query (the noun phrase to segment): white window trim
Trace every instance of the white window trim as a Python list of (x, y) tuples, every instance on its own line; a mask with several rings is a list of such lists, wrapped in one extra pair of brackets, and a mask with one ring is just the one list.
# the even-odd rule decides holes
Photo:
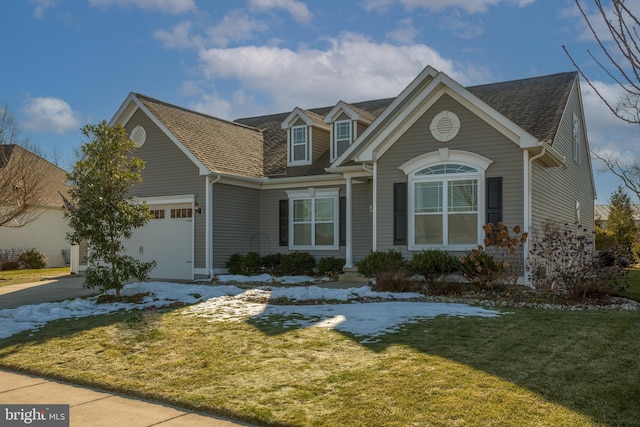
[[(348, 123), (349, 131), (349, 147), (354, 140), (354, 136), (353, 121), (349, 119), (346, 120), (338, 120), (334, 122), (331, 128), (331, 134), (332, 132), (331, 139), (332, 141), (331, 146), (331, 161), (334, 161), (338, 156), (339, 158), (338, 152), (338, 148), (337, 127), (339, 123)], [(339, 140), (344, 141), (345, 139)]]
[[(486, 213), (485, 182), (486, 170), (493, 161), (474, 153), (443, 148), (435, 152), (428, 153), (411, 160), (399, 167), (408, 175), (407, 195), (408, 199), (408, 249), (413, 251), (431, 249), (461, 251), (473, 249), (483, 243), (484, 235), (483, 227)], [(420, 245), (415, 243), (415, 193), (414, 189), (417, 182), (438, 181), (446, 182), (452, 180), (459, 180), (461, 179), (477, 179), (477, 240), (475, 244), (463, 245)], [(479, 172), (473, 173), (465, 173), (452, 175), (448, 178), (444, 175), (440, 177), (435, 176), (430, 178), (416, 177), (415, 174), (425, 168), (446, 163), (455, 163), (475, 168)], [(445, 215), (443, 232), (447, 234), (448, 228), (447, 217)]]
[[(288, 159), (288, 166), (292, 166), (311, 165), (311, 158), (310, 154), (312, 151), (311, 141), (312, 133), (312, 127), (305, 125), (299, 125), (297, 126), (293, 126), (288, 130), (287, 134), (288, 144), (287, 143), (288, 149), (287, 155)], [(293, 155), (294, 150), (293, 143), (293, 134), (295, 129), (299, 129), (304, 128), (306, 137), (305, 148), (305, 158), (302, 160), (294, 160)]]
[[(289, 201), (289, 222), (288, 226), (289, 234), (289, 250), (339, 250), (339, 188), (328, 188), (318, 189), (311, 187), (303, 190), (292, 190), (286, 191)], [(296, 200), (322, 199), (325, 198), (330, 198), (334, 199), (334, 245), (295, 245), (294, 226), (294, 218), (293, 201)], [(312, 231), (312, 243), (315, 237)], [(314, 221), (311, 225), (315, 225)]]

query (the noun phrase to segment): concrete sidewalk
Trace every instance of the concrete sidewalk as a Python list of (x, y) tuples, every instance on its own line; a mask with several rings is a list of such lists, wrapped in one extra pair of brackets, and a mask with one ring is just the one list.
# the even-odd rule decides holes
[[(174, 427), (185, 426), (196, 427), (200, 426), (219, 427), (250, 426), (249, 424), (234, 422), (228, 420), (145, 400), (120, 395), (33, 376), (0, 370), (0, 404), (69, 404), (70, 426), (106, 427), (123, 426), (133, 427), (142, 426), (151, 426)], [(4, 420), (0, 414), (0, 426)]]
[(99, 294), (96, 290), (87, 289), (83, 286), (84, 278), (76, 275), (67, 275), (37, 282), (11, 285), (0, 287), (0, 309), (14, 308), (22, 305), (35, 304), (59, 301)]

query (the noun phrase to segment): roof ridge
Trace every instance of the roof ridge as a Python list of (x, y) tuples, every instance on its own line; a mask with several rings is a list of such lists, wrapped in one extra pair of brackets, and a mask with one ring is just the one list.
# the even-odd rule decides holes
[(139, 98), (143, 98), (149, 101), (164, 105), (165, 106), (179, 110), (189, 113), (201, 116), (208, 119), (214, 120), (250, 130), (260, 132), (260, 130), (254, 127), (235, 122), (230, 120), (224, 119), (204, 113), (191, 109), (167, 102), (141, 93), (133, 92), (134, 95)]
[(510, 80), (494, 82), (492, 83), (486, 83), (470, 86), (465, 86), (465, 89), (469, 89), (489, 86), (494, 85), (503, 85), (505, 84), (521, 82), (529, 80), (535, 80), (549, 78), (562, 75), (572, 75), (577, 76), (578, 72), (576, 71), (569, 71), (563, 72), (554, 73), (546, 75), (529, 77)]

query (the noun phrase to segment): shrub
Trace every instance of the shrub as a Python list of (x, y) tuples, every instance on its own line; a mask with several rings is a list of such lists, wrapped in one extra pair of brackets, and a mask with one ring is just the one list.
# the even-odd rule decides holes
[(409, 270), (411, 273), (423, 276), (427, 284), (428, 288), (434, 289), (437, 282), (439, 282), (447, 275), (458, 269), (458, 261), (456, 257), (446, 252), (432, 249), (412, 254), (414, 255), (409, 263)]
[(589, 235), (586, 229), (565, 224), (564, 228), (552, 221), (548, 221), (545, 225), (541, 237), (535, 240), (531, 246), (528, 266), (532, 283), (537, 289), (548, 292), (556, 292), (565, 293), (569, 298), (577, 300), (603, 296), (625, 289), (627, 282), (626, 274), (616, 257), (612, 267), (603, 267), (600, 260), (594, 256), (593, 245), (593, 236)]
[(281, 253), (274, 253), (272, 254), (266, 255), (262, 257), (261, 262), (262, 266), (265, 271), (273, 276), (281, 275), (281, 266), (283, 254)]
[(498, 284), (504, 284), (515, 287), (520, 276), (524, 274), (524, 246), (528, 237), (528, 232), (521, 232), (521, 227), (517, 225), (510, 230), (505, 224), (499, 222), (497, 226), (491, 223), (484, 225), (483, 228), (486, 234), (486, 238), (484, 239), (485, 251), (492, 256), (498, 269), (493, 280)]
[(312, 275), (316, 264), (315, 258), (308, 252), (292, 252), (282, 256), (281, 269), (283, 275)]
[(460, 270), (464, 277), (468, 279), (477, 290), (484, 290), (493, 289), (498, 282), (496, 279), (503, 274), (504, 266), (496, 261), (493, 256), (484, 251), (481, 245), (479, 247), (468, 252), (463, 256), (459, 258)]
[(343, 271), (343, 267), (346, 262), (344, 258), (328, 257), (324, 257), (319, 260), (317, 265), (318, 275), (324, 275), (334, 277), (342, 273)]
[(377, 274), (388, 271), (396, 270), (402, 267), (406, 267), (406, 262), (401, 251), (393, 249), (391, 249), (384, 251), (372, 251), (359, 262), (358, 261), (357, 268), (359, 273), (366, 277), (376, 277)]
[(380, 292), (404, 292), (416, 290), (416, 283), (411, 281), (407, 268), (403, 266), (397, 266), (393, 265), (389, 269), (375, 273), (375, 284), (371, 289)]
[(0, 270), (5, 271), (13, 270), (17, 270), (20, 268), (20, 264), (16, 261), (4, 261), (0, 266)]
[(28, 250), (27, 250), (20, 254), (17, 261), (26, 269), (43, 269), (47, 264), (47, 259), (43, 253), (33, 248)]
[(259, 273), (262, 265), (260, 255), (254, 252), (250, 252), (245, 255), (238, 253), (232, 254), (225, 265), (228, 270), (229, 274), (240, 275), (250, 275)]

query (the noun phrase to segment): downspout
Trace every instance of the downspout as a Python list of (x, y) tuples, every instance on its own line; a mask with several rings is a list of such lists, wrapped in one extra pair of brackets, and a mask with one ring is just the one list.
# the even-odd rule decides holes
[[(523, 150), (524, 163), (526, 170), (524, 176), (525, 180), (524, 187), (524, 231), (528, 233), (529, 237), (531, 237), (530, 228), (531, 230), (532, 215), (531, 210), (532, 202), (531, 204), (532, 192), (532, 170), (533, 162), (546, 154), (546, 147), (542, 145), (542, 151), (533, 157), (529, 157), (529, 150)], [(523, 258), (524, 256), (526, 263), (526, 258), (529, 252), (529, 246), (530, 238), (525, 242)], [(529, 283), (529, 276), (528, 271), (525, 267), (524, 276), (525, 284)]]
[(211, 174), (207, 178), (206, 191), (205, 195), (206, 203), (205, 219), (206, 223), (205, 230), (205, 252), (206, 260), (205, 267), (209, 275), (207, 281), (211, 281), (214, 277), (213, 258), (213, 185), (221, 179), (221, 175), (217, 175), (215, 179), (211, 179)]

